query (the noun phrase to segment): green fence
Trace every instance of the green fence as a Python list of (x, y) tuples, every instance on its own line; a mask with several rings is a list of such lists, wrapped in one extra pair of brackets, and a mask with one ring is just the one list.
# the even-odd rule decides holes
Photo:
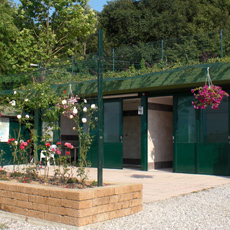
[[(198, 34), (190, 36), (186, 36), (164, 40), (157, 41), (150, 43), (142, 43), (127, 47), (122, 47), (103, 51), (103, 78), (108, 78), (125, 77), (138, 75), (146, 73), (144, 71), (136, 73), (135, 70), (143, 70), (151, 72), (163, 71), (163, 70), (179, 66), (183, 66), (204, 63), (221, 61), (225, 58), (230, 57), (230, 38), (229, 40), (230, 31), (226, 30), (221, 30), (202, 34)], [(39, 63), (30, 68), (35, 71), (15, 75), (1, 76), (0, 83), (1, 90), (12, 89), (32, 82), (47, 81), (54, 84), (59, 84), (97, 79), (98, 69), (98, 56), (97, 51), (97, 33), (86, 38), (82, 44), (82, 50), (77, 53), (72, 57), (68, 57), (47, 63)]]

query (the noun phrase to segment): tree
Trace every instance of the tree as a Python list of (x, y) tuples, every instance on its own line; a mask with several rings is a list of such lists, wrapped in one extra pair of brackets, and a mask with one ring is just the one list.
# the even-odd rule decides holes
[(101, 27), (105, 32), (108, 38), (112, 43), (113, 47), (117, 47), (123, 45), (130, 45), (142, 42), (152, 42), (157, 40), (170, 38), (190, 35), (200, 33), (208, 32), (221, 29), (230, 28), (230, 2), (227, 0), (217, 1), (219, 0), (192, 0), (194, 1), (186, 0), (141, 0), (137, 1), (133, 0), (114, 0), (107, 3), (100, 15), (99, 19)]
[(14, 37), (18, 34), (18, 30), (14, 23), (14, 19), (13, 17), (14, 13), (14, 9), (12, 8), (11, 3), (6, 0), (0, 0), (0, 16), (1, 14), (0, 21), (0, 74), (4, 74), (8, 72), (8, 66), (11, 64), (9, 50), (10, 52), (10, 47), (13, 41), (14, 41)]
[(99, 16), (99, 20), (101, 28), (105, 31), (105, 33), (113, 47), (118, 47), (122, 45), (127, 45), (136, 44), (137, 42), (141, 42), (140, 37), (141, 29), (140, 31), (141, 23), (140, 25), (141, 17), (141, 11), (138, 10), (136, 5), (134, 1), (130, 0), (117, 0), (115, 1), (107, 2), (107, 5), (105, 5), (103, 10)]
[(43, 1), (37, 0), (21, 0), (21, 4), (18, 9), (16, 20), (17, 26), (23, 29), (28, 29), (34, 38), (33, 45), (34, 50), (33, 55), (36, 55), (38, 62), (48, 63), (50, 60), (54, 60), (69, 55), (73, 55), (78, 50), (80, 45), (78, 42), (79, 38), (86, 36), (95, 31), (95, 27), (96, 19), (93, 10), (86, 7), (88, 0), (47, 0)]

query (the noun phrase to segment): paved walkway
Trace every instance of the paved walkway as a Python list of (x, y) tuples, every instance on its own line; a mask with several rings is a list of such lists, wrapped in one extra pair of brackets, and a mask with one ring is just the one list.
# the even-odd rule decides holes
[[(143, 184), (143, 202), (147, 203), (165, 199), (176, 196), (214, 187), (225, 184), (230, 183), (230, 177), (218, 176), (205, 175), (191, 174), (177, 173), (173, 173), (171, 169), (152, 170), (147, 172), (145, 171), (140, 171), (140, 169), (133, 169), (125, 168), (121, 170), (115, 169), (103, 169), (103, 183), (114, 183), (118, 182), (131, 183), (139, 183)], [(97, 168), (90, 168), (89, 171), (88, 176), (90, 180), (97, 180)], [(52, 165), (49, 170), (50, 175), (54, 175), (53, 172), (54, 169)], [(8, 170), (12, 170), (12, 166), (7, 166)], [(41, 170), (41, 175), (43, 175), (44, 166)]]
[[(176, 196), (214, 187), (221, 185), (230, 183), (230, 177), (226, 177), (205, 175), (186, 174), (180, 173), (173, 173), (172, 169), (152, 170), (147, 172), (136, 169), (129, 169), (127, 168), (122, 170), (108, 169), (103, 169), (103, 183), (115, 182), (134, 183), (143, 183), (143, 202), (147, 203), (165, 199)], [(21, 215), (0, 211), (0, 218), (10, 218), (15, 220), (24, 221), (26, 217)], [(82, 229), (77, 227), (76, 227), (48, 221), (42, 220), (42, 225), (46, 225), (52, 227), (57, 227), (67, 229)], [(90, 168), (88, 176), (90, 180), (97, 180), (97, 168)], [(41, 219), (32, 218), (26, 218), (26, 220), (33, 225), (41, 225)], [(53, 170), (53, 167), (50, 168), (50, 174)], [(45, 169), (41, 169), (41, 171)]]
[[(147, 203), (165, 199), (183, 194), (185, 194), (213, 187), (224, 184), (230, 183), (230, 177), (217, 176), (205, 175), (189, 174), (179, 173), (173, 173), (172, 169), (152, 170), (147, 172), (134, 169), (129, 169), (127, 168), (122, 170), (110, 169), (103, 169), (103, 183), (114, 182), (139, 183), (143, 183), (143, 202)], [(97, 168), (91, 168), (89, 174), (89, 179), (93, 180), (97, 180)]]

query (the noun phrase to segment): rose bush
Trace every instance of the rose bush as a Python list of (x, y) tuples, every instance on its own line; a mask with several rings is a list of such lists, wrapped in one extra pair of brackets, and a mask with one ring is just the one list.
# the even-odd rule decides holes
[[(79, 97), (68, 94), (64, 90), (62, 95), (51, 92), (51, 86), (45, 83), (35, 83), (25, 88), (24, 86), (20, 89), (14, 90), (13, 94), (6, 97), (1, 101), (5, 108), (13, 110), (16, 114), (19, 127), (10, 138), (8, 142), (11, 148), (11, 152), (13, 157), (12, 164), (18, 164), (23, 159), (28, 158), (28, 152), (31, 158), (31, 159), (24, 163), (31, 163), (32, 158), (37, 168), (40, 162), (37, 154), (41, 150), (45, 152), (48, 157), (50, 153), (57, 155), (59, 160), (55, 162), (62, 166), (67, 165), (66, 171), (67, 173), (69, 165), (71, 159), (70, 152), (70, 148), (65, 156), (61, 156), (61, 142), (56, 143), (57, 147), (55, 150), (51, 148), (53, 145), (53, 137), (50, 133), (50, 128), (52, 132), (60, 128), (58, 124), (60, 116), (63, 115), (74, 121), (75, 125), (72, 129), (76, 131), (79, 138), (79, 143), (78, 174), (83, 182), (87, 177), (85, 173), (85, 167), (91, 166), (86, 157), (88, 151), (90, 148), (93, 138), (91, 130), (95, 127), (95, 123), (96, 119), (93, 119), (93, 114), (97, 108), (95, 104), (89, 105), (86, 99), (81, 100)], [(36, 113), (44, 126), (44, 131), (41, 136), (35, 128), (35, 122), (34, 124)], [(27, 130), (30, 137), (30, 142), (20, 142), (20, 140), (24, 138), (23, 128)], [(72, 147), (71, 143), (66, 147)], [(62, 179), (64, 178), (62, 172)]]

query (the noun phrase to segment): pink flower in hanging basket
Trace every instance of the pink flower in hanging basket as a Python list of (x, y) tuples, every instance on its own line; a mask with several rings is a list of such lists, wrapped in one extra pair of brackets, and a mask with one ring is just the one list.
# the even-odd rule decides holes
[(195, 102), (194, 100), (192, 103), (195, 109), (204, 109), (208, 106), (206, 105), (210, 105), (212, 109), (217, 110), (220, 103), (223, 98), (223, 96), (225, 96), (229, 97), (229, 94), (224, 91), (220, 86), (210, 85), (211, 86), (205, 85), (203, 86), (198, 88), (192, 89), (191, 90), (195, 98)]

